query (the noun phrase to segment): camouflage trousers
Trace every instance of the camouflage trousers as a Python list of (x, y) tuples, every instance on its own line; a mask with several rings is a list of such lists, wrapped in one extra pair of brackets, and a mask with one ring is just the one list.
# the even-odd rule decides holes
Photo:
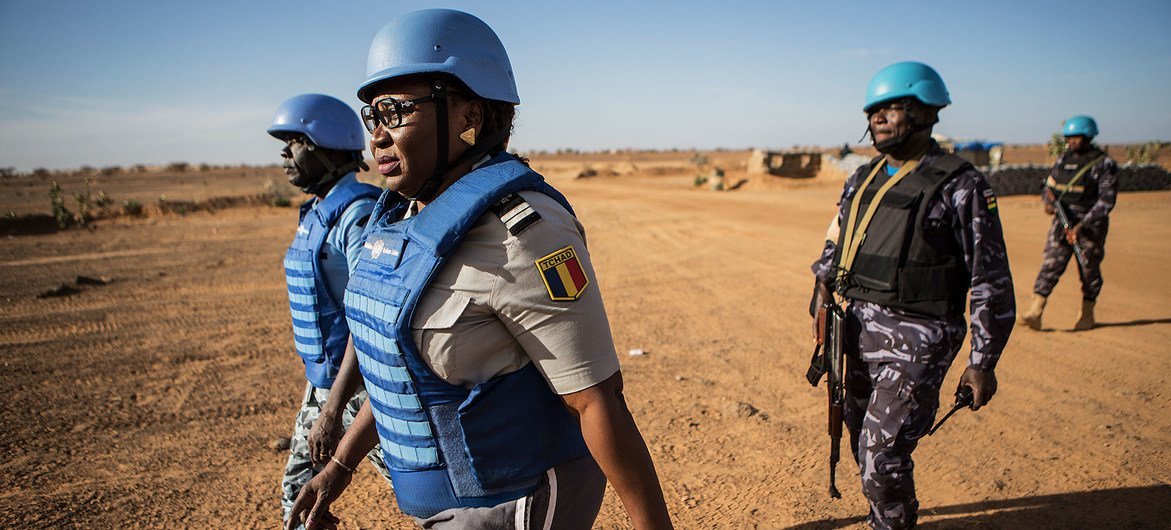
[(845, 342), (846, 360), (846, 397), (844, 417), (855, 459), (859, 467), (863, 492), (870, 506), (869, 525), (877, 529), (911, 528), (916, 524), (919, 504), (915, 492), (912, 453), (930, 428), (938, 411), (940, 388), (949, 367), (961, 345), (965, 330), (955, 322), (911, 319), (888, 312), (872, 314), (876, 304), (856, 303), (847, 314)]
[[(1077, 264), (1082, 284), (1083, 299), (1092, 301), (1096, 300), (1100, 293), (1103, 283), (1100, 267), (1105, 255), (1105, 242), (1108, 229), (1108, 218), (1080, 228), (1078, 235), (1078, 242), (1088, 263), (1085, 269)], [(1067, 267), (1073, 255), (1073, 248), (1065, 239), (1064, 231), (1059, 221), (1055, 218), (1048, 233), (1041, 268), (1034, 285), (1034, 293), (1048, 297)]]
[[(311, 428), (321, 412), (321, 408), (329, 398), (330, 389), (317, 388), (308, 383), (301, 407), (296, 418), (290, 444), (290, 453), (282, 482), (282, 520), (287, 521), (290, 511), (301, 489), (321, 468), (313, 465), (309, 455), (308, 438)], [(348, 429), (367, 397), (366, 390), (358, 390), (343, 409), (342, 420), (343, 427)], [(389, 473), (381, 456), (380, 448), (376, 446), (366, 457), (373, 464), (381, 475), (390, 481)]]

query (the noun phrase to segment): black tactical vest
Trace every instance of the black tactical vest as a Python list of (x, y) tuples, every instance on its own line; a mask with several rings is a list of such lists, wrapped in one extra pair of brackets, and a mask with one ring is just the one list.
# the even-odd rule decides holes
[[(920, 166), (889, 190), (881, 200), (866, 231), (851, 270), (838, 288), (848, 298), (868, 301), (916, 313), (941, 317), (963, 309), (970, 282), (970, 275), (963, 261), (962, 249), (955, 240), (950, 227), (937, 227), (933, 233), (927, 233), (925, 227), (928, 203), (950, 179), (971, 165), (956, 155), (944, 154), (927, 164)], [(865, 190), (858, 190), (844, 201), (845, 212), (850, 210), (853, 200), (859, 200), (859, 217), (869, 207), (869, 203), (880, 183), (874, 182)], [(843, 227), (837, 243), (835, 262), (840, 264), (846, 231)], [(862, 174), (868, 174), (881, 160), (880, 156), (861, 169)]]
[(1068, 153), (1061, 158), (1054, 167), (1046, 183), (1053, 191), (1055, 196), (1060, 196), (1063, 203), (1088, 208), (1093, 206), (1099, 197), (1099, 190), (1097, 180), (1090, 174), (1094, 169), (1088, 168), (1077, 181), (1073, 182), (1079, 172), (1088, 165), (1099, 163), (1101, 158), (1105, 153), (1095, 147), (1083, 155)]

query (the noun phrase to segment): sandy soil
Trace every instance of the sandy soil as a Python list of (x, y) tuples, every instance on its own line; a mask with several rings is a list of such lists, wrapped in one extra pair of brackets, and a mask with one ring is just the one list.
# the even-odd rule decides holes
[[(94, 229), (0, 239), (0, 383), (8, 396), (1, 407), (0, 526), (16, 528), (276, 528), (279, 520), (279, 481), (286, 454), (271, 447), (272, 440), (288, 435), (304, 383), (292, 346), (280, 262), (297, 216), (294, 208), (242, 207), (216, 211), (102, 222)], [(751, 181), (735, 192), (717, 193), (692, 188), (686, 153), (652, 159), (547, 157), (533, 161), (574, 203), (584, 224), (623, 365), (629, 402), (655, 460), (678, 528), (858, 528), (866, 509), (851, 464), (838, 466), (844, 500), (827, 498), (824, 388), (811, 389), (802, 379), (810, 351), (806, 308), (811, 282), (808, 265), (816, 255), (840, 185), (833, 175), (799, 182)], [(1098, 329), (1070, 333), (1081, 292), (1069, 275), (1052, 296), (1044, 333), (1017, 329), (999, 366), (1000, 392), (987, 410), (960, 413), (916, 452), (923, 525), (934, 528), (1166, 528), (1171, 516), (1171, 391), (1171, 266), (1166, 259), (1171, 233), (1171, 192), (1123, 193), (1113, 218)], [(1027, 304), (1047, 221), (1032, 197), (1008, 197), (1000, 201), (1020, 304)], [(366, 465), (336, 509), (347, 528), (409, 528), (380, 478)], [(264, 183), (229, 174), (209, 178), (207, 196), (252, 192)], [(75, 296), (39, 299), (36, 295), (79, 276), (110, 276), (110, 285), (83, 285)], [(630, 527), (618, 500), (610, 491), (598, 522), (600, 528)], [(636, 165), (621, 176), (573, 179), (584, 163)], [(160, 182), (145, 193), (182, 197), (206, 185)], [(633, 347), (649, 352), (640, 358), (625, 355)], [(133, 191), (133, 182), (108, 185)], [(958, 367), (944, 388), (954, 388)]]

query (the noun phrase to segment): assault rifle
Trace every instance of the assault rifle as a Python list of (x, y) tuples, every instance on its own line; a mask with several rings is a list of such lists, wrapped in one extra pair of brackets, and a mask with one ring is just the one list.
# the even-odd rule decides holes
[[(1061, 196), (1053, 197), (1052, 192), (1049, 192), (1049, 188), (1045, 189), (1053, 198), (1054, 210), (1066, 234), (1072, 229), (1072, 225), (1070, 221), (1063, 202), (1062, 203)], [(1078, 263), (1081, 266), (1082, 270), (1086, 270), (1088, 266), (1088, 262), (1081, 247), (1076, 240), (1071, 243), (1074, 253)]]
[[(1067, 235), (1072, 228), (1069, 218), (1065, 210), (1064, 204), (1059, 200), (1055, 200), (1055, 211)], [(1088, 269), (1088, 262), (1084, 254), (1082, 249), (1075, 239), (1071, 244), (1077, 261), (1083, 270)]]
[(828, 432), (831, 438), (829, 466), (829, 494), (833, 499), (842, 498), (836, 486), (836, 466), (840, 459), (840, 455), (845, 397), (844, 376), (844, 353), (842, 345), (844, 318), (844, 310), (831, 298), (827, 300), (822, 300), (816, 311), (816, 346), (806, 377), (810, 384), (816, 387), (822, 376), (827, 374), (828, 410)]

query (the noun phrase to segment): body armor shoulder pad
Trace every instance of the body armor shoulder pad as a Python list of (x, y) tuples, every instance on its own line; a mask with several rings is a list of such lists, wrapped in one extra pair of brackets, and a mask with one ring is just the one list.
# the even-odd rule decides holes
[(500, 218), (512, 236), (517, 236), (542, 218), (540, 214), (529, 205), (519, 193), (511, 193), (497, 201), (490, 207), (491, 211)]
[(937, 181), (946, 179), (973, 165), (970, 162), (954, 154), (943, 154), (934, 160), (928, 165), (929, 173), (933, 180)]

